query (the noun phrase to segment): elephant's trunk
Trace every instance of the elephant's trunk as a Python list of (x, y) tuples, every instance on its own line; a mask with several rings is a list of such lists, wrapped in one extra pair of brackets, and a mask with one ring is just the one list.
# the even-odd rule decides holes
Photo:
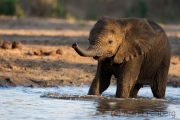
[(99, 49), (94, 48), (90, 48), (89, 46), (89, 48), (85, 50), (79, 47), (78, 47), (77, 43), (74, 43), (72, 46), (77, 53), (81, 56), (86, 57), (99, 57), (103, 55), (103, 51)]

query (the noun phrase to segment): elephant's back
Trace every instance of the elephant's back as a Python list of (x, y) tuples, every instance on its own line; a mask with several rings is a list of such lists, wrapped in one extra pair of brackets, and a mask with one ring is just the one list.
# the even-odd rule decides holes
[(158, 24), (151, 20), (147, 19), (148, 22), (155, 32), (156, 34), (156, 38), (153, 45), (152, 50), (153, 51), (151, 51), (154, 56), (154, 54), (158, 54), (158, 53), (162, 55), (164, 54), (169, 56), (170, 58), (170, 45), (167, 37), (165, 32), (162, 27), (161, 28)]
[(147, 19), (148, 22), (155, 32), (160, 32), (165, 33), (162, 27), (161, 27), (156, 23), (153, 21), (149, 19)]

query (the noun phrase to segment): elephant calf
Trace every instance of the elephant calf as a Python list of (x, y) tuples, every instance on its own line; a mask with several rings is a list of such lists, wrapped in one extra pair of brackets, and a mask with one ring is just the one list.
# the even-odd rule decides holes
[(88, 94), (91, 95), (101, 95), (101, 93), (107, 89), (110, 84), (110, 79), (113, 74), (117, 79), (117, 84), (116, 97), (126, 98), (133, 97), (137, 97), (138, 90), (145, 85), (150, 85), (153, 95), (158, 98), (163, 98), (165, 95), (166, 86), (167, 82), (167, 78), (170, 62), (170, 48), (167, 37), (163, 29), (153, 21), (144, 18), (127, 18), (117, 19), (106, 17), (101, 17), (94, 26), (90, 32), (89, 39), (89, 47), (85, 50), (81, 48), (75, 42), (72, 46), (77, 53), (82, 56), (87, 57), (92, 57), (96, 60), (98, 60), (98, 66), (97, 70), (96, 75), (90, 87)]

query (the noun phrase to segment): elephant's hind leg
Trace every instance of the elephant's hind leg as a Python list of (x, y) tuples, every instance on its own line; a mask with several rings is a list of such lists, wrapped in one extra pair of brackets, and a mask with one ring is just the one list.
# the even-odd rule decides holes
[(167, 78), (163, 77), (162, 77), (159, 75), (155, 76), (158, 78), (155, 78), (155, 82), (153, 79), (153, 83), (151, 85), (151, 89), (154, 97), (159, 98), (164, 98), (165, 97), (166, 85)]
[(167, 82), (167, 78), (168, 70), (162, 69), (160, 70), (156, 73), (150, 86), (151, 86), (151, 89), (154, 97), (159, 98), (164, 98), (165, 96), (166, 86)]
[(161, 63), (161, 65), (155, 75), (152, 81), (151, 85), (151, 89), (154, 97), (159, 98), (164, 98), (165, 96), (166, 86), (167, 82), (167, 78), (169, 67), (170, 59), (163, 59)]
[(143, 88), (143, 84), (135, 84), (134, 88), (131, 90), (130, 95), (131, 98), (136, 98), (139, 90), (142, 86)]
[(166, 87), (156, 84), (152, 84), (154, 85), (151, 85), (151, 89), (154, 97), (159, 98), (164, 98), (165, 96)]

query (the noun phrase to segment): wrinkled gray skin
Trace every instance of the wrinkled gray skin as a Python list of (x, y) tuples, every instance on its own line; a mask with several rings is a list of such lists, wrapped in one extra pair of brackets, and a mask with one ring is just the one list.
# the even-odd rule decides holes
[(89, 48), (85, 50), (81, 48), (75, 42), (72, 46), (79, 55), (86, 57), (92, 57), (98, 61), (98, 66), (97, 70), (96, 75), (90, 87), (88, 94), (91, 95), (101, 95), (101, 93), (107, 89), (110, 84), (110, 79), (113, 74), (117, 79), (117, 84), (116, 97), (122, 98), (137, 97), (138, 90), (145, 85), (150, 85), (153, 95), (158, 98), (164, 98), (165, 94), (167, 79), (170, 61), (170, 49), (167, 37), (163, 29), (157, 24), (150, 20), (138, 18), (131, 18), (115, 19), (107, 17), (101, 17), (94, 26), (90, 32), (89, 41)]

